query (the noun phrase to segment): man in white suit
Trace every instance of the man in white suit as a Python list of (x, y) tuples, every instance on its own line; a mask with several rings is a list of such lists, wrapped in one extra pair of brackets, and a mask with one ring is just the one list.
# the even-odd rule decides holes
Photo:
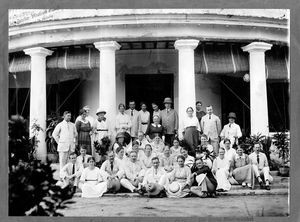
[(68, 157), (71, 152), (75, 152), (75, 147), (77, 143), (77, 131), (74, 123), (70, 122), (71, 118), (71, 112), (67, 111), (65, 111), (63, 115), (64, 116), (64, 120), (57, 125), (54, 130), (52, 135), (58, 145), (57, 150), (59, 154), (59, 159), (60, 169), (62, 169), (67, 163)]
[(130, 118), (131, 124), (130, 134), (133, 140), (134, 139), (138, 137), (139, 120), (139, 110), (138, 112), (135, 108), (135, 101), (129, 101), (129, 110), (128, 108), (125, 112)]

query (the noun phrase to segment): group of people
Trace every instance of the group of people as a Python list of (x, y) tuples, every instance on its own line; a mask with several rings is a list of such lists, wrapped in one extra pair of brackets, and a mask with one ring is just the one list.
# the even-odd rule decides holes
[[(129, 109), (125, 110), (125, 104), (118, 105), (119, 112), (115, 120), (115, 129), (111, 128), (110, 120), (105, 118), (106, 111), (102, 109), (97, 110), (97, 119), (95, 120), (90, 116), (88, 107), (84, 107), (80, 112), (80, 116), (76, 119), (75, 124), (71, 122), (71, 115), (69, 111), (64, 112), (64, 120), (56, 126), (52, 134), (58, 145), (61, 180), (57, 183), (63, 186), (70, 184), (76, 189), (82, 189), (82, 197), (101, 197), (106, 191), (115, 193), (125, 189), (142, 195), (166, 197), (183, 197), (192, 194), (202, 197), (213, 196), (218, 192), (225, 192), (230, 190), (232, 184), (238, 184), (253, 189), (256, 181), (260, 184), (260, 187), (270, 190), (270, 183), (273, 179), (270, 174), (266, 155), (260, 151), (262, 147), (261, 143), (256, 143), (253, 148), (253, 153), (249, 155), (244, 154), (242, 147), (238, 145), (238, 140), (242, 135), (239, 125), (235, 123), (236, 113), (229, 113), (228, 117), (229, 123), (222, 128), (219, 117), (214, 114), (212, 106), (206, 107), (206, 113), (201, 110), (202, 103), (197, 101), (195, 115), (192, 106), (186, 109), (187, 116), (182, 119), (182, 129), (178, 129), (178, 113), (171, 108), (172, 102), (171, 98), (164, 98), (165, 110), (159, 110), (157, 103), (152, 103), (153, 115), (148, 111), (145, 103), (141, 103), (141, 111), (136, 110), (134, 101), (129, 101)], [(95, 166), (96, 156), (93, 147), (93, 141), (101, 141), (105, 136), (114, 141), (107, 153), (107, 159), (99, 168)], [(76, 147), (80, 148), (77, 152)]]

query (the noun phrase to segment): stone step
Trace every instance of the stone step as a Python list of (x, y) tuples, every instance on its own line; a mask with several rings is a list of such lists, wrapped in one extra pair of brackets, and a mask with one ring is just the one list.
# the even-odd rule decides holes
[[(273, 183), (269, 186), (272, 188), (289, 188), (289, 184), (287, 183)], [(243, 187), (240, 185), (232, 185), (231, 188), (231, 190), (252, 190), (250, 189), (246, 186), (247, 187)], [(255, 189), (260, 189), (259, 185), (255, 185)]]
[[(234, 196), (261, 195), (288, 195), (289, 193), (289, 189), (285, 188), (272, 188), (271, 186), (271, 190), (259, 189), (252, 189), (254, 190), (248, 189), (233, 189), (227, 192), (217, 192), (217, 196)], [(103, 195), (106, 197), (116, 197), (133, 198), (133, 197), (137, 198), (142, 198), (145, 196), (142, 196), (136, 193), (119, 193), (115, 194), (107, 193)], [(81, 197), (81, 192), (78, 192), (74, 194), (74, 197)]]

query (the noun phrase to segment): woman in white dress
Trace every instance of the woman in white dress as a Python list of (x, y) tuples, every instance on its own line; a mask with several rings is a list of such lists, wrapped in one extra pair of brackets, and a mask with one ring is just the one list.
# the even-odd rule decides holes
[(229, 191), (231, 187), (231, 185), (228, 179), (229, 175), (230, 162), (229, 160), (225, 158), (225, 152), (224, 148), (220, 148), (219, 151), (219, 156), (214, 160), (213, 164), (212, 171), (216, 178), (217, 182), (218, 185), (216, 190), (220, 192)]
[(186, 110), (187, 115), (183, 120), (182, 126), (183, 126), (182, 132), (182, 136), (189, 146), (190, 147), (189, 154), (194, 156), (195, 154), (195, 150), (197, 149), (199, 141), (199, 135), (201, 130), (199, 122), (196, 116), (193, 115), (194, 111), (192, 107), (188, 107)]
[(83, 183), (81, 187), (82, 191), (82, 197), (89, 198), (94, 198), (101, 197), (107, 190), (107, 177), (106, 173), (102, 171), (97, 167), (95, 167), (95, 158), (93, 157), (89, 157), (88, 160), (88, 167), (83, 170), (80, 180)]
[(184, 155), (179, 155), (177, 158), (178, 166), (173, 170), (169, 176), (169, 179), (170, 183), (167, 187), (167, 196), (170, 197), (175, 197), (179, 198), (187, 196), (190, 192), (191, 180), (191, 169), (188, 167), (184, 165), (185, 159)]
[(162, 139), (157, 135), (156, 135), (153, 141), (153, 142), (150, 143), (152, 147), (152, 151), (155, 155), (159, 156), (163, 154), (163, 150), (165, 145)]

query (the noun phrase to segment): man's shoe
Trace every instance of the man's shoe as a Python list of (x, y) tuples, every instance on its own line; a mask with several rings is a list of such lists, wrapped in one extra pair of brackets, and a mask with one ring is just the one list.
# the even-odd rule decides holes
[(263, 181), (259, 182), (260, 188), (263, 189), (265, 188), (263, 182), (261, 182)]
[(246, 183), (244, 181), (242, 184), (242, 187), (246, 187)]
[(270, 185), (267, 185), (265, 186), (266, 190), (270, 190)]

